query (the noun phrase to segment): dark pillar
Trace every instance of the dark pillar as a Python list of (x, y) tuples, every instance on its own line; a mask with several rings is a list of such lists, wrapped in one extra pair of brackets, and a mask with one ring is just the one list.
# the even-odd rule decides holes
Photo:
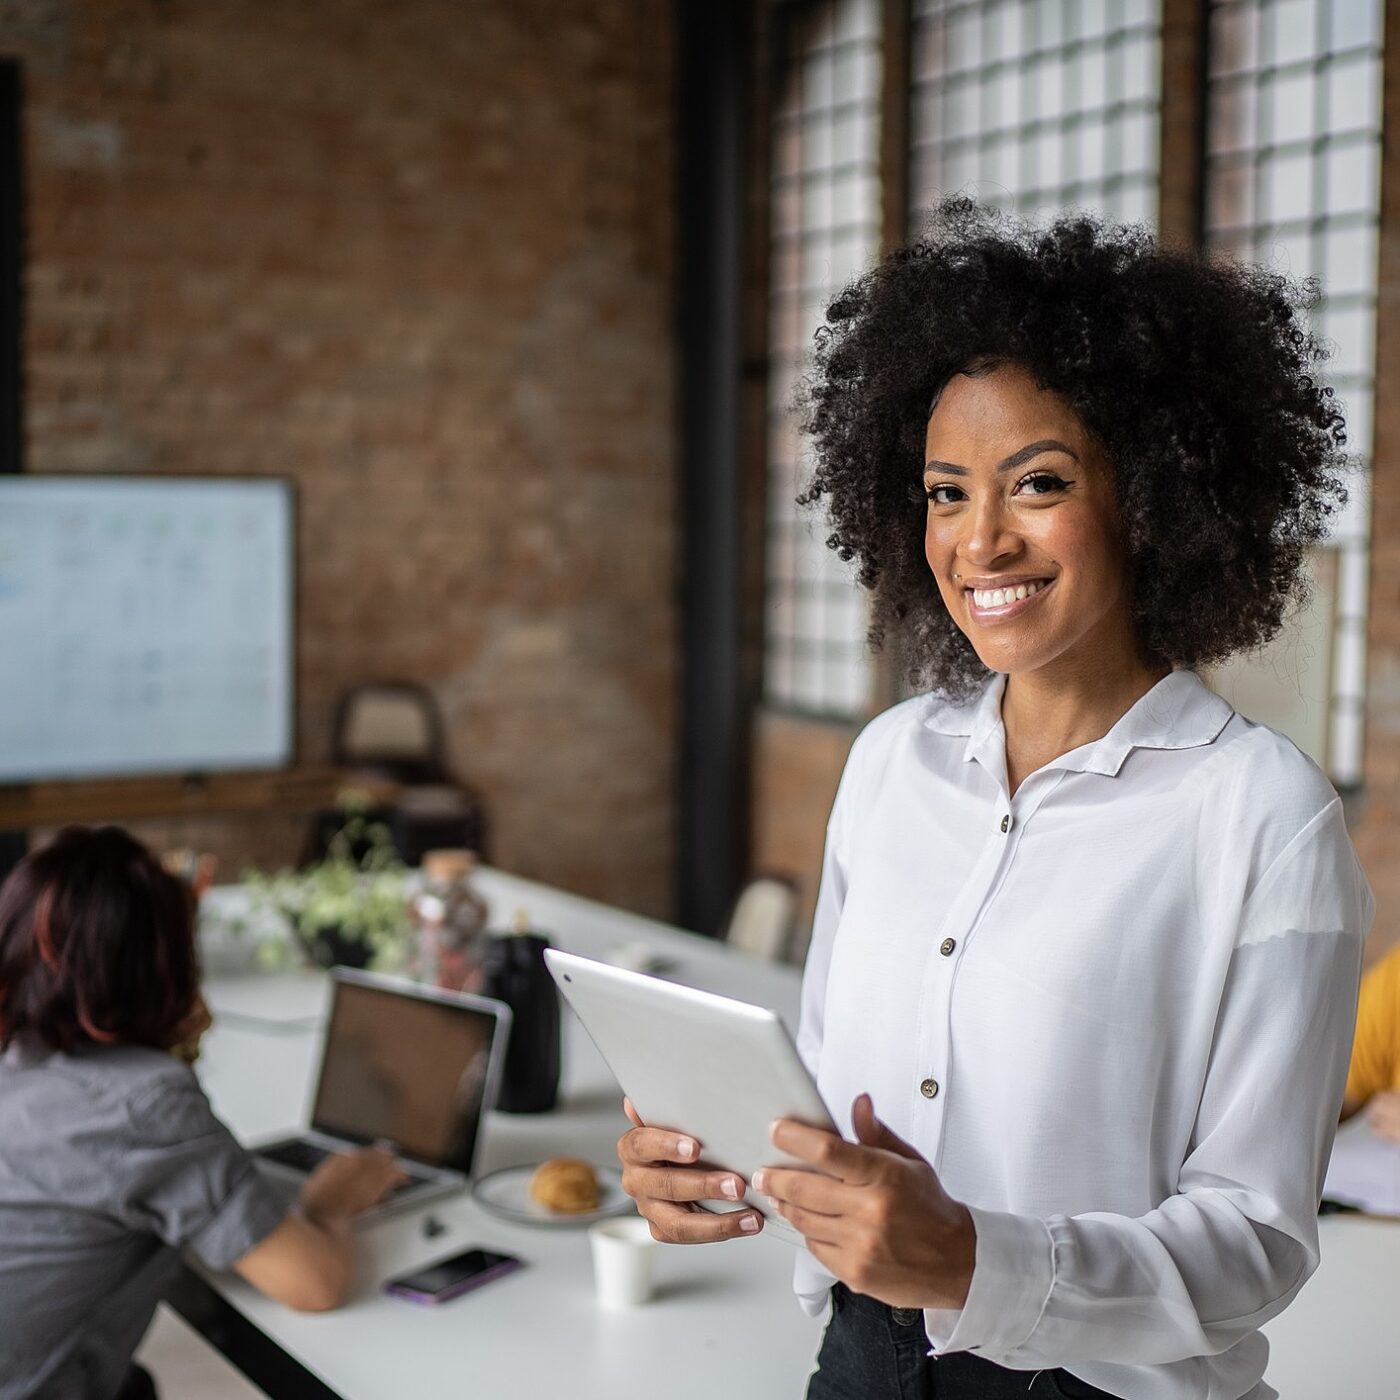
[(746, 716), (741, 665), (742, 519), (740, 388), (742, 263), (744, 12), (737, 0), (682, 0), (678, 30), (679, 148), (679, 364), (682, 670), (677, 917), (685, 927), (717, 933), (742, 879), (746, 841)]

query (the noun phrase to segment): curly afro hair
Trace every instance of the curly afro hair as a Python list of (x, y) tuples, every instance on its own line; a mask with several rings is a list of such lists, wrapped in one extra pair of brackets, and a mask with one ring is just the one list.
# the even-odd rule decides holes
[(817, 466), (800, 504), (826, 503), (833, 530), (828, 541), (873, 593), (870, 642), (878, 648), (891, 633), (902, 641), (914, 686), (964, 697), (989, 674), (943, 604), (924, 555), (926, 503), (921, 483), (929, 406), (953, 375), (1014, 363), (1068, 403), (1102, 446), (1112, 467), (1128, 553), (1131, 612), (1141, 653), (1155, 663), (1195, 668), (1265, 644), (1306, 594), (1305, 550), (1325, 537), (1329, 518), (1345, 500), (1345, 425), (1331, 389), (1318, 383), (1315, 369), (1328, 353), (1309, 332), (1304, 313), (1318, 301), (1316, 282), (1296, 284), (1269, 270), (1159, 247), (1149, 232), (1076, 213), (1039, 228), (959, 196), (935, 206), (922, 241), (889, 256), (831, 300), (799, 402)]

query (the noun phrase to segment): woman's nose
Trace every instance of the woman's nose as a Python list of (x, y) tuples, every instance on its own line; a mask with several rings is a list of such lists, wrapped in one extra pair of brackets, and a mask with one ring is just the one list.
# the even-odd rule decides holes
[(978, 504), (965, 518), (964, 528), (958, 543), (958, 554), (972, 565), (985, 566), (1016, 552), (1019, 547), (1019, 538), (1011, 528), (1011, 522), (998, 497), (992, 496)]

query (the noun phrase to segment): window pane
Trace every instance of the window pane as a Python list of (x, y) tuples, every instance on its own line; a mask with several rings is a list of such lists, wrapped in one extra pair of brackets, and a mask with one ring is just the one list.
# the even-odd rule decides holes
[(1234, 162), (1229, 164), (1222, 163), (1213, 169), (1207, 192), (1207, 218), (1212, 227), (1218, 230), (1228, 227), (1235, 228), (1254, 224), (1253, 195), (1255, 170), (1253, 163)]
[(1311, 182), (1315, 164), (1307, 154), (1288, 157), (1276, 157), (1263, 163), (1262, 173), (1260, 217), (1265, 222), (1278, 223), (1305, 218), (1312, 207)]
[(1336, 0), (1327, 7), (1329, 14), (1331, 47), (1334, 51), (1359, 46), (1379, 51), (1382, 39), (1381, 26), (1383, 5), (1382, 0)]
[(1378, 208), (1379, 142), (1367, 141), (1363, 143), (1332, 148), (1327, 164), (1327, 214), (1338, 214), (1350, 211), (1369, 213)]
[(1265, 59), (1269, 64), (1278, 65), (1308, 60), (1314, 55), (1317, 35), (1317, 0), (1274, 0), (1264, 5)]
[(1253, 5), (1237, 6), (1216, 6), (1212, 12), (1209, 42), (1212, 76), (1217, 78), (1254, 68), (1258, 62), (1257, 43), (1257, 12)]
[(1273, 144), (1278, 145), (1297, 142), (1311, 136), (1315, 126), (1313, 74), (1307, 70), (1278, 76), (1270, 86), (1266, 120), (1266, 129)]
[(1380, 100), (1379, 88), (1380, 70), (1372, 57), (1363, 54), (1356, 59), (1335, 65), (1327, 74), (1328, 88), (1328, 125), (1332, 133), (1373, 129), (1379, 120)]

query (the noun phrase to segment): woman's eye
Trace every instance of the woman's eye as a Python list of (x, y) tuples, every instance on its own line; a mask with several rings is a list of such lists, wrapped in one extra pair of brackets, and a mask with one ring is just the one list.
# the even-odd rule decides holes
[(1052, 494), (1064, 490), (1068, 484), (1063, 479), (1052, 473), (1043, 471), (1030, 473), (1017, 484), (1017, 491), (1035, 496)]
[(937, 505), (952, 505), (962, 494), (960, 488), (947, 484), (941, 484), (927, 488), (925, 494), (931, 503)]

